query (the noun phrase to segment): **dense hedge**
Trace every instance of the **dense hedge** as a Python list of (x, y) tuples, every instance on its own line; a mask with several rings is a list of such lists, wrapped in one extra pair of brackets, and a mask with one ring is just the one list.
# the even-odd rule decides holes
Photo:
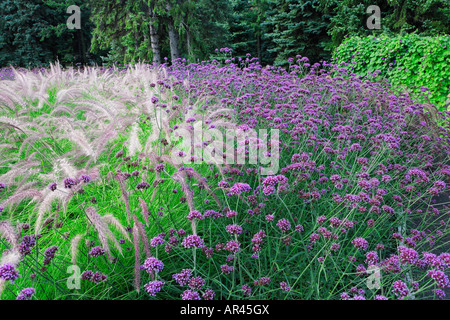
[(382, 76), (386, 76), (394, 87), (404, 85), (417, 94), (421, 101), (427, 101), (427, 98), (439, 108), (443, 109), (450, 91), (450, 35), (427, 37), (411, 34), (404, 35), (371, 37), (349, 37), (335, 50), (333, 58), (340, 62), (348, 63), (356, 74), (363, 75), (379, 70)]

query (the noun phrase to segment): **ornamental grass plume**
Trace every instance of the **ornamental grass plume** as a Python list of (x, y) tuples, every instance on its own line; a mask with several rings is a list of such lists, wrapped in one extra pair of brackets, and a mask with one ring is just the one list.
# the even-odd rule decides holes
[(142, 223), (138, 221), (137, 216), (135, 215), (133, 215), (133, 229), (135, 225), (136, 226), (144, 246), (145, 252), (147, 257), (150, 257), (151, 255), (149, 244), (149, 241), (144, 227)]
[(85, 234), (79, 234), (74, 237), (73, 238), (70, 243), (71, 253), (71, 261), (72, 265), (76, 265), (77, 257), (77, 252), (80, 241), (84, 235)]
[(35, 189), (31, 189), (33, 190), (26, 190), (13, 195), (9, 197), (3, 202), (2, 201), (1, 205), (4, 209), (8, 207), (10, 205), (21, 202), (23, 199), (27, 198), (31, 198), (31, 201), (39, 201), (42, 197), (42, 193)]
[(149, 225), (149, 212), (148, 207), (145, 201), (141, 198), (139, 198), (142, 215), (145, 221), (147, 226)]
[(118, 181), (123, 199), (125, 203), (126, 210), (127, 216), (127, 221), (130, 222), (131, 218), (131, 211), (129, 202), (128, 191), (127, 193), (125, 182), (126, 178), (123, 173), (119, 172), (115, 175), (116, 182), (117, 181)]
[(133, 237), (134, 251), (135, 260), (134, 269), (134, 287), (139, 294), (140, 290), (140, 282), (141, 278), (140, 273), (140, 254), (139, 237), (139, 233), (138, 228), (136, 224), (134, 224), (132, 230)]
[(90, 223), (94, 227), (98, 234), (98, 238), (102, 245), (102, 246), (110, 261), (112, 261), (111, 248), (110, 250), (109, 241), (113, 242), (117, 250), (122, 254), (122, 250), (120, 245), (111, 231), (108, 226), (107, 222), (97, 212), (94, 207), (88, 207), (85, 211)]
[(12, 224), (7, 220), (2, 220), (4, 221), (0, 221), (0, 237), (2, 237), (11, 244), (12, 247), (15, 248), (18, 246), (18, 240), (19, 238), (17, 232)]

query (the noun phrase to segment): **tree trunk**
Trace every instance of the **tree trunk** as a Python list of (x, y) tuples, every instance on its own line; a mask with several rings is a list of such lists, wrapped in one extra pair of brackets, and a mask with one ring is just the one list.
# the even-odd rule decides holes
[(161, 63), (161, 54), (159, 38), (158, 31), (156, 27), (157, 17), (155, 13), (154, 14), (153, 6), (150, 6), (149, 9), (150, 22), (149, 24), (150, 34), (151, 46), (153, 54), (153, 61), (156, 65), (160, 65)]
[(192, 37), (188, 29), (186, 29), (186, 42), (188, 57), (188, 59), (194, 61), (192, 60), (193, 58), (192, 41)]
[(258, 31), (257, 38), (257, 52), (258, 62), (261, 63), (262, 63), (261, 60), (261, 36), (259, 32)]
[(179, 36), (174, 24), (174, 20), (172, 16), (169, 15), (174, 14), (171, 12), (172, 8), (172, 5), (169, 1), (166, 5), (166, 9), (169, 16), (167, 20), (168, 24), (168, 29), (170, 45), (171, 56), (171, 60), (172, 62), (177, 59), (181, 57), (180, 50), (179, 40)]
[(83, 32), (80, 30), (81, 43), (82, 61), (83, 66), (85, 66), (87, 64), (86, 49), (86, 45)]
[(171, 55), (171, 60), (172, 62), (177, 59), (181, 57), (179, 46), (179, 36), (177, 31), (174, 26), (173, 20), (171, 19), (170, 19), (168, 27)]

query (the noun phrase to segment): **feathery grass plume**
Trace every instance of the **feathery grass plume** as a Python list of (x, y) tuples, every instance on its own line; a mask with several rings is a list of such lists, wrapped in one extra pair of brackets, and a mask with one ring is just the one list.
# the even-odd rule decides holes
[[(195, 209), (193, 198), (193, 192), (190, 188), (185, 180), (185, 173), (183, 172), (177, 171), (172, 177), (173, 179), (181, 184), (183, 193), (186, 195), (186, 201), (187, 199), (189, 209), (192, 213)], [(196, 219), (192, 219), (191, 225), (192, 231), (194, 235), (197, 235), (196, 228)]]
[(148, 238), (146, 234), (145, 229), (142, 223), (140, 223), (136, 215), (134, 213), (133, 215), (134, 225), (136, 225), (141, 236), (142, 242), (144, 246), (145, 252), (147, 257), (150, 257), (151, 255)]
[(88, 207), (85, 211), (91, 224), (92, 224), (97, 231), (99, 240), (101, 243), (104, 250), (108, 257), (110, 262), (112, 262), (112, 258), (111, 251), (108, 240), (114, 241), (113, 242), (118, 251), (122, 254), (122, 250), (118, 242), (115, 238), (110, 229), (109, 229), (107, 224), (97, 212), (94, 207)]
[(121, 191), (121, 193), (125, 203), (127, 215), (127, 221), (129, 224), (131, 217), (131, 210), (130, 208), (128, 194), (126, 190), (125, 180), (125, 176), (120, 172), (119, 172), (114, 176), (116, 180), (117, 181), (118, 181)]
[(0, 145), (0, 150), (1, 148), (3, 152), (11, 151), (16, 150), (17, 150), (17, 148), (15, 144), (11, 143), (3, 143), (1, 144)]
[(55, 170), (57, 171), (55, 172), (59, 172), (62, 170), (65, 176), (68, 177), (72, 177), (76, 176), (78, 170), (71, 164), (67, 158), (61, 158), (56, 160), (56, 164), (57, 166)]
[(217, 196), (211, 189), (207, 183), (207, 179), (194, 170), (189, 170), (189, 174), (192, 174), (193, 177), (197, 179), (199, 187), (204, 188), (214, 199), (219, 208), (222, 209), (222, 205), (218, 197)]
[(140, 255), (139, 236), (139, 232), (138, 228), (136, 224), (134, 224), (132, 230), (133, 240), (135, 255), (135, 262), (134, 271), (135, 275), (134, 280), (134, 284), (137, 291), (139, 294), (140, 288)]
[(43, 133), (37, 133), (30, 135), (22, 141), (21, 145), (18, 151), (18, 154), (22, 154), (26, 147), (25, 155), (27, 155), (30, 153), (30, 149), (32, 149), (36, 150), (34, 144), (36, 141), (40, 140), (40, 142), (44, 144), (49, 148), (50, 148), (50, 144), (46, 143), (44, 140), (45, 138), (49, 138), (49, 136)]
[(14, 180), (18, 176), (24, 174), (27, 170), (32, 169), (40, 165), (40, 161), (30, 160), (21, 160), (13, 165), (9, 171), (1, 176), (0, 175), (0, 180), (11, 185), (15, 185), (16, 184)]
[(141, 198), (139, 198), (140, 204), (140, 206), (142, 210), (142, 215), (146, 222), (147, 227), (149, 224), (149, 214), (148, 207), (145, 201)]
[(18, 240), (19, 236), (16, 231), (15, 229), (9, 221), (5, 220), (1, 221), (0, 222), (0, 237), (2, 237), (8, 241), (12, 246), (14, 248), (16, 248), (18, 244)]
[(76, 265), (76, 258), (78, 246), (80, 241), (84, 235), (85, 234), (78, 234), (72, 239), (70, 243), (71, 253), (71, 261), (73, 265)]
[(75, 111), (79, 110), (81, 106), (88, 107), (92, 110), (96, 110), (100, 111), (105, 115), (107, 116), (109, 121), (114, 122), (115, 122), (116, 116), (115, 112), (113, 112), (109, 109), (105, 107), (103, 103), (99, 101), (96, 101), (92, 99), (93, 100), (80, 100), (76, 102), (79, 106)]
[(12, 250), (4, 251), (4, 253), (0, 261), (0, 265), (9, 263), (15, 266), (18, 266), (22, 258), (22, 256), (18, 250), (14, 249)]
[(22, 104), (23, 103), (22, 98), (20, 95), (15, 94), (13, 89), (9, 87), (10, 83), (3, 83), (3, 84), (0, 88), (1, 88), (0, 93), (0, 107), (4, 107), (8, 109), (11, 112), (16, 112), (17, 110), (17, 106)]
[(32, 190), (27, 190), (16, 193), (6, 199), (1, 205), (5, 208), (10, 205), (17, 203), (19, 203), (25, 199), (27, 198), (31, 198), (31, 201), (37, 201), (42, 198), (42, 193), (39, 191), (35, 189), (30, 189)]
[(105, 215), (102, 217), (103, 221), (109, 225), (113, 225), (127, 240), (131, 241), (129, 237), (128, 233), (125, 228), (116, 217), (115, 217), (111, 214), (107, 214), (109, 215)]
[(68, 113), (70, 117), (76, 118), (76, 114), (75, 114), (74, 110), (70, 109), (68, 106), (64, 105), (60, 105), (56, 107), (51, 110), (50, 115), (55, 116), (59, 113)]
[(22, 122), (17, 119), (13, 118), (10, 118), (6, 116), (0, 116), (0, 127), (4, 128), (8, 128), (16, 130), (26, 134), (29, 134), (33, 132), (27, 127), (32, 126), (34, 125), (26, 122)]
[(109, 182), (113, 179), (114, 179), (115, 175), (112, 171), (109, 171), (106, 175), (106, 181)]
[(177, 172), (171, 176), (176, 181), (181, 184), (182, 190), (186, 197), (190, 211), (194, 211), (195, 210), (194, 206), (193, 197), (193, 192), (185, 180), (185, 173), (183, 172)]
[(84, 94), (84, 92), (81, 83), (79, 87), (73, 86), (61, 89), (56, 93), (56, 98), (55, 105), (59, 105), (65, 103), (65, 102), (69, 102), (80, 97)]
[(85, 135), (81, 130), (73, 130), (68, 134), (64, 136), (68, 138), (77, 144), (81, 149), (85, 155), (90, 156), (94, 155), (93, 147)]
[(87, 175), (90, 177), (90, 181), (92, 182), (98, 180), (100, 176), (99, 166), (95, 166), (88, 169), (83, 169), (79, 170), (75, 176), (76, 179), (81, 179), (82, 177), (82, 175)]
[(152, 116), (150, 120), (151, 133), (147, 139), (144, 148), (144, 153), (148, 153), (152, 152), (152, 144), (157, 141), (163, 136), (167, 141), (171, 141), (170, 133), (168, 117), (167, 113), (161, 108), (155, 108), (153, 112), (149, 112)]
[(139, 127), (138, 123), (133, 123), (132, 127), (128, 141), (128, 152), (129, 156), (133, 157), (137, 152), (141, 152), (142, 150), (142, 146), (139, 141)]
[(30, 169), (25, 172), (25, 173), (21, 178), (21, 180), (17, 182), (18, 188), (14, 191), (17, 193), (25, 190), (30, 189), (30, 184), (32, 185), (34, 181), (27, 182), (27, 179), (28, 181), (30, 177), (38, 173), (40, 171), (36, 169)]
[(93, 156), (89, 159), (87, 165), (86, 163), (86, 168), (90, 167), (89, 166), (92, 161), (96, 162), (100, 155), (105, 149), (106, 144), (117, 136), (117, 132), (115, 129), (114, 124), (110, 124), (105, 128), (104, 132), (96, 141), (93, 148), (94, 152), (95, 152)]
[[(45, 215), (51, 208), (51, 206), (54, 200), (58, 200), (61, 204), (65, 197), (66, 197), (66, 193), (65, 193), (57, 188), (55, 191), (52, 191), (47, 188), (45, 188), (43, 192), (44, 193), (43, 198), (43, 199), (40, 204), (38, 209), (37, 218), (35, 224), (35, 232), (36, 236), (41, 230)], [(57, 187), (61, 188), (61, 184)]]

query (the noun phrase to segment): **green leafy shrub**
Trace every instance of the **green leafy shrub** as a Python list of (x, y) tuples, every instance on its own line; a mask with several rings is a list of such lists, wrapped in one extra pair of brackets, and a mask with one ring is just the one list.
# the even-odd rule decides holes
[(394, 87), (404, 87), (416, 94), (420, 102), (431, 102), (441, 109), (445, 108), (445, 103), (450, 92), (450, 35), (441, 35), (432, 37), (413, 34), (392, 36), (383, 35), (376, 37), (349, 37), (334, 51), (333, 58), (340, 62), (348, 63), (356, 74), (363, 76), (378, 70), (382, 76), (386, 76)]

